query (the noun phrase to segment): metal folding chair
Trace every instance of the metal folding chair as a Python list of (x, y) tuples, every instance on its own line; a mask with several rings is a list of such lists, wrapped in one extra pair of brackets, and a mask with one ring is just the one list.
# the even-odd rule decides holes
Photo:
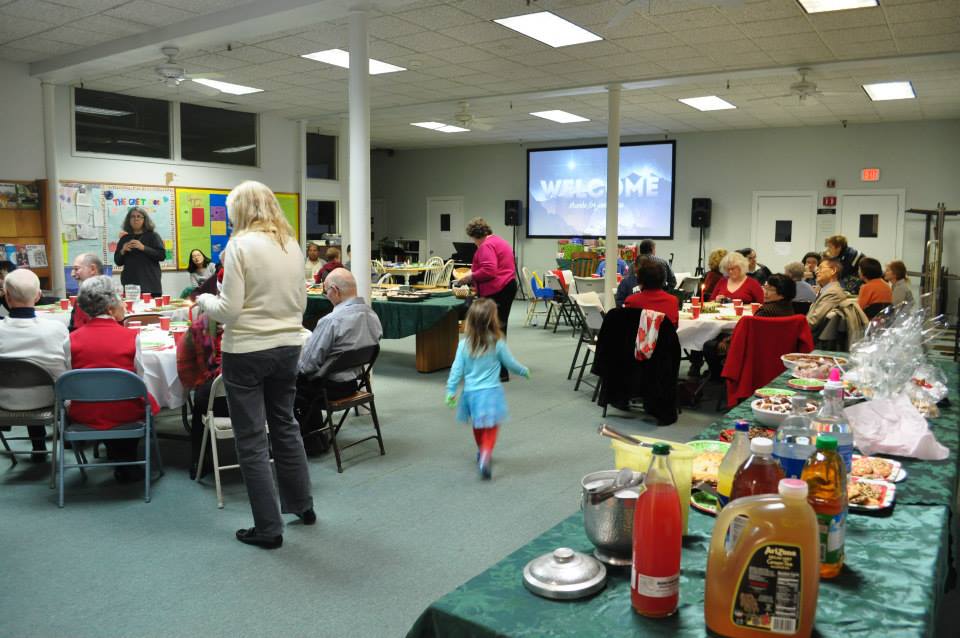
[[(151, 502), (152, 454), (155, 454), (160, 477), (164, 474), (146, 386), (141, 378), (129, 371), (115, 368), (73, 370), (65, 373), (58, 378), (55, 385), (55, 395), (58, 420), (56, 439), (56, 465), (58, 489), (58, 507), (64, 507), (64, 469), (78, 468), (85, 477), (85, 468), (133, 466), (145, 466), (145, 484), (144, 501)], [(110, 429), (95, 429), (83, 424), (71, 422), (67, 413), (66, 401), (89, 402), (113, 402), (141, 398), (144, 406), (144, 420), (120, 425)], [(85, 441), (103, 441), (117, 439), (144, 439), (144, 461), (112, 461), (89, 464), (78, 445)], [(64, 446), (65, 442), (72, 442), (77, 464), (64, 464)]]
[[(49, 387), (52, 396), (55, 381), (49, 372), (32, 361), (9, 358), (0, 358), (0, 387), (13, 390), (38, 387)], [(55, 426), (56, 420), (55, 404), (30, 410), (14, 410), (0, 404), (0, 427), (5, 429), (14, 426)], [(3, 429), (0, 429), (0, 443), (3, 447), (0, 453), (9, 455), (13, 466), (17, 464), (16, 455), (34, 454), (35, 452), (14, 450), (9, 446), (8, 441), (30, 440), (30, 436), (15, 436), (5, 437)], [(51, 488), (53, 485), (53, 474), (51, 470)]]

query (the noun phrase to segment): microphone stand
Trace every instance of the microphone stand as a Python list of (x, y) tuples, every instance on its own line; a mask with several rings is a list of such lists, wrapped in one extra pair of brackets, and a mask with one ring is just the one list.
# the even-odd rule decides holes
[(703, 264), (704, 260), (704, 227), (700, 225), (699, 232), (698, 261), (694, 276), (698, 277), (702, 277), (705, 273)]

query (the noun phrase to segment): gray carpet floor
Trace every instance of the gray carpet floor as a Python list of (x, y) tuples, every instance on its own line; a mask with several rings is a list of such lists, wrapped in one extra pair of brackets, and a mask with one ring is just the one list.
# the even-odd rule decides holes
[[(402, 636), (427, 605), (579, 509), (579, 479), (586, 473), (614, 466), (609, 442), (595, 433), (603, 420), (586, 387), (575, 393), (566, 376), (575, 343), (568, 328), (556, 334), (521, 325), (525, 306), (518, 302), (513, 311), (509, 342), (517, 358), (532, 369), (532, 380), (515, 379), (505, 386), (512, 418), (502, 429), (494, 457), (492, 482), (478, 479), (472, 434), (443, 403), (446, 372), (419, 375), (414, 369), (414, 338), (384, 342), (373, 380), (387, 453), (380, 457), (374, 441), (346, 450), (344, 473), (337, 474), (332, 452), (310, 459), (318, 523), (314, 528), (290, 520), (281, 550), (265, 551), (236, 542), (233, 531), (252, 524), (244, 488), (236, 472), (225, 472), (225, 509), (217, 510), (212, 476), (195, 485), (187, 476), (188, 443), (161, 440), (167, 472), (156, 484), (152, 503), (143, 503), (141, 486), (117, 486), (109, 470), (67, 474), (66, 508), (59, 510), (45, 480), (49, 466), (23, 462), (13, 469), (0, 458), (0, 539), (3, 591), (0, 597), (0, 636)], [(685, 410), (677, 424), (662, 429), (638, 414), (611, 411), (607, 422), (621, 429), (684, 442), (718, 417), (708, 399), (705, 411)], [(340, 436), (344, 441), (369, 431), (369, 417), (351, 418)], [(161, 430), (177, 431), (179, 414), (164, 413)]]

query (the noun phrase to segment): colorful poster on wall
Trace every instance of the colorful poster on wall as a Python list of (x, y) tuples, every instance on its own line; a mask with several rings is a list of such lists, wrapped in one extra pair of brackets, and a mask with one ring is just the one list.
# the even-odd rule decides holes
[[(229, 190), (176, 188), (177, 256), (177, 265), (181, 270), (188, 267), (190, 254), (194, 249), (198, 249), (215, 262), (219, 263), (220, 255), (225, 248), (230, 235), (229, 212), (225, 203)], [(295, 238), (299, 232), (299, 195), (292, 193), (275, 193), (285, 216), (292, 226)]]

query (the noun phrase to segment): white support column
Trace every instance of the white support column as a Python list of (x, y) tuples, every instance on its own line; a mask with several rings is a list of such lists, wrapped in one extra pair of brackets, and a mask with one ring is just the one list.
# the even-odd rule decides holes
[(370, 116), (368, 74), (368, 47), (367, 14), (364, 10), (356, 9), (350, 15), (349, 47), (350, 57), (349, 80), (349, 209), (350, 233), (348, 241), (352, 247), (352, 271), (357, 281), (357, 295), (370, 301), (371, 278), (370, 199)]
[(611, 84), (608, 88), (608, 129), (607, 152), (607, 190), (606, 213), (606, 266), (604, 282), (605, 292), (605, 307), (610, 308), (614, 307), (614, 298), (617, 285), (617, 263), (618, 257), (619, 179), (620, 135), (620, 106), (621, 88), (620, 84)]
[(299, 195), (299, 232), (298, 241), (306, 253), (306, 231), (307, 183), (306, 168), (307, 156), (306, 146), (307, 121), (303, 119), (297, 121), (298, 127), (297, 126), (298, 141), (297, 146), (298, 152), (296, 165), (299, 172), (294, 182), (298, 185)]
[(60, 214), (59, 213), (59, 178), (56, 148), (55, 103), (56, 85), (44, 82), (42, 86), (45, 169), (47, 184), (46, 200), (50, 208), (46, 212), (46, 235), (50, 276), (50, 285), (55, 296), (65, 297), (64, 257), (62, 247)]

